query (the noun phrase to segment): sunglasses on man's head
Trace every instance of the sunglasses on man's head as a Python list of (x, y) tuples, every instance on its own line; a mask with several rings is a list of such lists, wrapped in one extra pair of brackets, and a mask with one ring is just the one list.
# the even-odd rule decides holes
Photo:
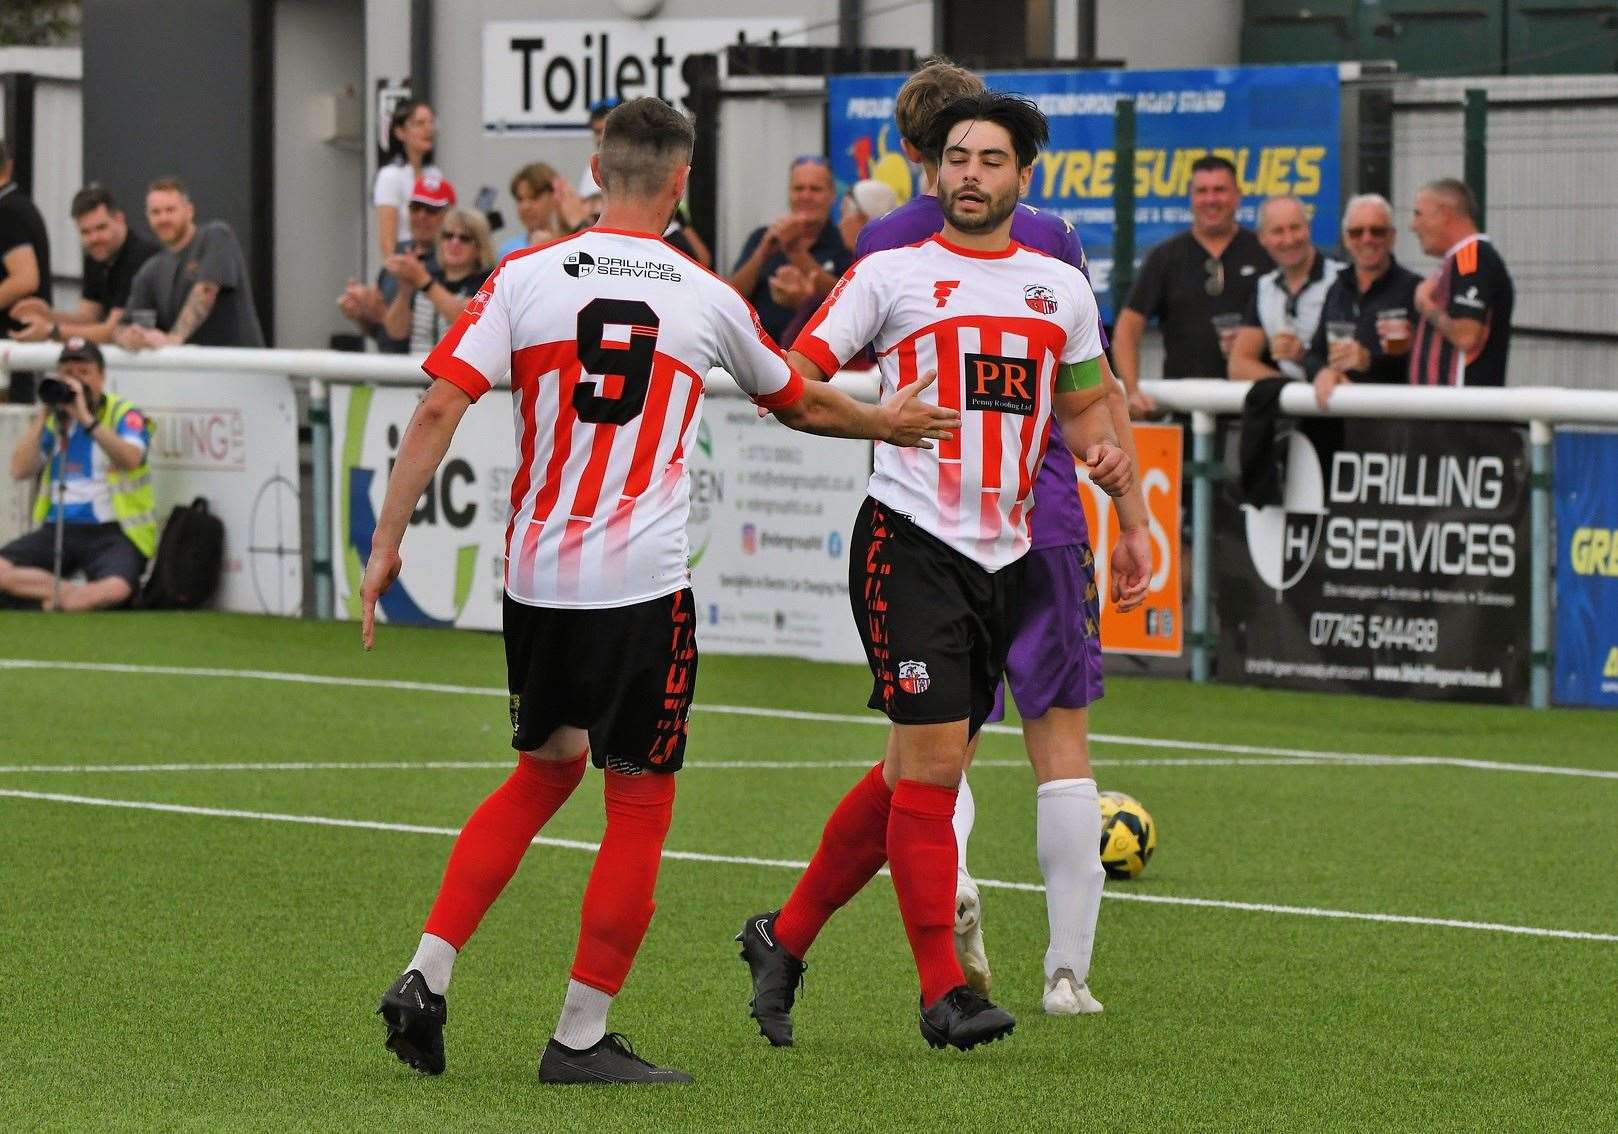
[(1204, 267), (1209, 276), (1204, 282), (1204, 291), (1210, 296), (1218, 296), (1222, 294), (1225, 288), (1225, 275), (1224, 266), (1221, 259), (1210, 257), (1206, 260)]
[(1360, 239), (1368, 237), (1385, 238), (1390, 235), (1392, 230), (1385, 226), (1353, 226), (1345, 229), (1345, 235), (1351, 239)]

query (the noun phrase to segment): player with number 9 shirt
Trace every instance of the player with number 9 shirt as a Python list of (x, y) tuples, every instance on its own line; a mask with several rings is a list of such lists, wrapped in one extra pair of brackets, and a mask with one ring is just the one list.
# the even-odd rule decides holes
[(458, 837), (415, 955), (381, 1002), (389, 1050), (420, 1072), (444, 1071), (445, 993), (456, 957), (513, 874), (533, 838), (581, 782), (587, 756), (603, 771), (607, 826), (583, 900), (580, 936), (559, 1023), (540, 1060), (539, 1079), (549, 1083), (689, 1083), (689, 1075), (645, 1061), (605, 1023), (651, 919), (656, 878), (684, 749), (697, 660), (687, 562), (688, 467), (709, 370), (724, 366), (751, 400), (796, 430), (924, 447), (951, 436), (960, 415), (917, 398), (927, 380), (872, 407), (796, 375), (730, 286), (658, 239), (685, 190), (694, 135), (690, 122), (661, 100), (641, 97), (613, 110), (593, 165), (608, 202), (600, 224), (584, 233), (506, 257), (423, 365), (434, 380), (407, 428), (377, 524), (362, 587), (364, 644), (374, 644), (374, 606), (401, 569), (399, 546), (415, 502), (438, 466), (466, 409), (510, 370), (518, 458), (506, 540), (504, 628), (516, 770), (473, 814)]

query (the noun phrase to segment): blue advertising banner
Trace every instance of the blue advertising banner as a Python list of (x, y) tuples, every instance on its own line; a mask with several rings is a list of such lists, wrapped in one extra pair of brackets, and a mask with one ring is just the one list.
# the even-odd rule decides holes
[[(1237, 167), (1245, 200), (1238, 219), (1250, 227), (1264, 196), (1296, 194), (1311, 212), (1315, 243), (1331, 248), (1339, 243), (1339, 78), (1335, 64), (1147, 71), (1047, 71), (986, 73), (990, 87), (1031, 96), (1050, 120), (1052, 142), (1036, 162), (1027, 202), (1059, 214), (1080, 230), (1105, 320), (1112, 321), (1108, 292), (1112, 261), (1115, 102), (1132, 96), (1137, 109), (1136, 257), (1191, 224), (1188, 199), (1191, 163), (1209, 151), (1227, 157)], [(843, 186), (870, 176), (891, 184), (902, 203), (918, 189), (918, 176), (903, 158), (893, 117), (894, 97), (905, 75), (832, 76), (828, 81), (828, 140), (833, 168)]]
[(1618, 707), (1618, 434), (1562, 432), (1557, 433), (1555, 444), (1555, 499), (1558, 546), (1554, 697), (1558, 704)]

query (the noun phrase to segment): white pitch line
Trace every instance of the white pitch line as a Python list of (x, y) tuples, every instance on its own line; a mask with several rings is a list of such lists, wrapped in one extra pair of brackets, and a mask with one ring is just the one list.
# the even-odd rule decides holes
[[(1358, 753), (1092, 733), (1092, 743), (1141, 748), (1158, 748), (1292, 759), (1417, 766), (1441, 766), (1477, 770), (1618, 780), (1618, 770), (1507, 762), (1441, 756)], [(0, 658), (0, 669), (71, 670), (150, 675), (260, 680), (315, 685), (508, 698), (506, 689), (387, 679), (374, 679), (265, 670), (76, 662), (38, 659)], [(888, 721), (880, 716), (829, 713), (748, 706), (693, 704), (692, 711), (773, 719), (888, 727)], [(1020, 736), (1019, 727), (991, 723), (983, 731)]]
[[(110, 764), (22, 764), (0, 765), (0, 775), (39, 773), (95, 774), (108, 773), (259, 772), (464, 770), (511, 769), (512, 760), (459, 761), (429, 760), (425, 761), (318, 761)], [(1358, 767), (1375, 766), (1359, 761), (1303, 761), (1294, 759), (1194, 758), (1157, 758), (1149, 759), (1096, 760), (1091, 762), (1097, 767)], [(776, 770), (869, 769), (871, 760), (799, 761), (723, 760), (686, 762), (684, 770)], [(973, 768), (1015, 769), (1029, 767), (1026, 760), (981, 759), (974, 761)]]
[[(1618, 943), (1618, 934), (1548, 928), (1466, 920), (1340, 910), (1325, 908), (1112, 891), (1103, 891), (1106, 898), (1155, 904), (1293, 916), (1470, 930), (1543, 938)], [(0, 789), (0, 798), (4, 798), (196, 816), (399, 833), (425, 834), (454, 837), (460, 833), (458, 828), (306, 815), (301, 815), (7, 789)], [(806, 861), (667, 850), (661, 856), (669, 860), (804, 870)], [(1042, 894), (1044, 887), (1040, 884), (977, 878), (978, 887)], [(539, 836), (533, 844), (595, 853), (599, 843)]]

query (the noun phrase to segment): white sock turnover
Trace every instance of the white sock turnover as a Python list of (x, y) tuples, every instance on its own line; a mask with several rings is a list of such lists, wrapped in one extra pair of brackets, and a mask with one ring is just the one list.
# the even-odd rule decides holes
[(560, 1018), (553, 1036), (557, 1043), (574, 1050), (585, 1050), (600, 1042), (605, 1034), (608, 1015), (613, 997), (607, 993), (570, 979)]
[(1047, 980), (1062, 968), (1070, 969), (1079, 985), (1087, 982), (1105, 874), (1099, 859), (1101, 824), (1096, 783), (1092, 778), (1055, 780), (1039, 785), (1037, 792), (1037, 855), (1046, 887), (1050, 942), (1044, 963)]
[(406, 967), (406, 971), (413, 969), (421, 972), (429, 990), (436, 995), (444, 995), (451, 978), (457, 951), (446, 939), (430, 934), (423, 934), (416, 953)]
[(957, 858), (958, 870), (964, 874), (967, 870), (967, 848), (975, 820), (975, 800), (964, 772), (960, 780), (955, 810), (952, 821), (957, 845)]

